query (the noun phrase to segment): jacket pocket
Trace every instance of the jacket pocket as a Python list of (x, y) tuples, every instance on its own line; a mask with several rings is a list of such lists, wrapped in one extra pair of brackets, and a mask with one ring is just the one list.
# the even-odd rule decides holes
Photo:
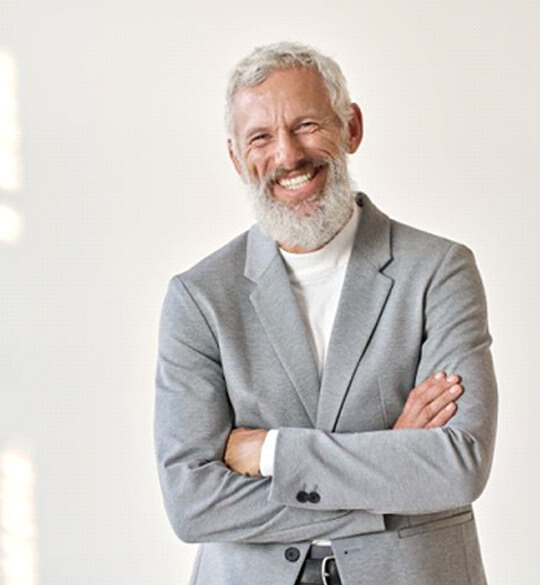
[(461, 512), (451, 516), (434, 520), (408, 527), (405, 527), (398, 530), (398, 534), (399, 538), (405, 538), (425, 533), (450, 527), (466, 523), (473, 520), (473, 512), (469, 510), (467, 511)]

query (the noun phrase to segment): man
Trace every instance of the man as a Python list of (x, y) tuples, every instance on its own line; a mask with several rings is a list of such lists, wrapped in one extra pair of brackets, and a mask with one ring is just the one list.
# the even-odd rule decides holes
[(492, 458), (496, 412), (496, 394), (482, 286), (471, 253), (462, 246), (392, 221), (375, 207), (366, 195), (353, 193), (345, 159), (359, 148), (363, 132), (360, 109), (350, 101), (338, 64), (310, 48), (289, 42), (258, 48), (237, 66), (229, 83), (227, 115), (230, 157), (252, 194), (258, 225), (171, 282), (161, 318), (155, 428), (160, 477), (169, 519), (181, 540), (201, 543), (191, 583), (198, 585), (285, 584), (481, 585), (485, 581), (471, 506), (485, 486)]

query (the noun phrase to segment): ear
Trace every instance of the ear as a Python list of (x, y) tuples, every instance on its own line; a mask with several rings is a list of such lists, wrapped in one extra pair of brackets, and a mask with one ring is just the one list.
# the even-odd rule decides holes
[(358, 148), (362, 140), (363, 134), (363, 123), (361, 110), (356, 103), (351, 103), (351, 110), (352, 114), (348, 124), (347, 151), (349, 154), (353, 154)]
[(243, 176), (242, 171), (242, 167), (238, 158), (235, 153), (233, 144), (232, 139), (229, 138), (227, 141), (227, 146), (229, 154), (230, 157), (237, 172), (241, 177)]

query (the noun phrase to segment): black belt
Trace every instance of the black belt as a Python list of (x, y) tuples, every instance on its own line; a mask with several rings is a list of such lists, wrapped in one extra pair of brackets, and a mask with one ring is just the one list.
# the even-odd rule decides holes
[(331, 547), (325, 546), (312, 545), (309, 550), (303, 566), (297, 581), (297, 585), (342, 585), (339, 575), (337, 565)]

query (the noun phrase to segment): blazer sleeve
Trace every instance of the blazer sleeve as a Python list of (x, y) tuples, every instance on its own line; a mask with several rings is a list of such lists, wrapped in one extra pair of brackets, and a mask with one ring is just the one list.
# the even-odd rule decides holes
[[(275, 468), (270, 495), (271, 502), (304, 508), (331, 510), (345, 509), (398, 514), (421, 514), (446, 510), (469, 504), (479, 496), (487, 481), (493, 455), (497, 404), (496, 385), (489, 348), (491, 340), (488, 332), (485, 297), (481, 281), (471, 252), (462, 245), (452, 244), (425, 287), (424, 300), (424, 335), (416, 377), (417, 383), (439, 370), (460, 374), (465, 390), (458, 402), (458, 411), (445, 427), (431, 430), (388, 430), (346, 433), (332, 433), (311, 429), (280, 428), (276, 447)], [(314, 491), (318, 494), (316, 501), (298, 502), (297, 497), (299, 490)], [(381, 368), (392, 366), (381, 362)]]
[(225, 443), (233, 425), (234, 415), (229, 399), (220, 361), (219, 344), (202, 312), (180, 278), (176, 276), (171, 282), (164, 302), (160, 326), (155, 409), (155, 441), (160, 481), (167, 513), (173, 528), (181, 540), (188, 542), (237, 541), (256, 543), (278, 542), (285, 543), (320, 538), (336, 538), (385, 529), (382, 516), (362, 511), (300, 509), (269, 500), (270, 479), (245, 477), (230, 471), (222, 461)]

